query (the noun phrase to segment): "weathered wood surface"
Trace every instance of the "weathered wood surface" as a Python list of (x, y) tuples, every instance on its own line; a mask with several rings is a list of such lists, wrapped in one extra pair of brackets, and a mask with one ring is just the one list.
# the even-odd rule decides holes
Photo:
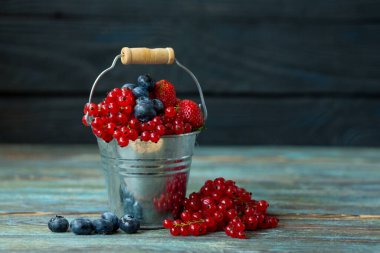
[[(211, 145), (218, 144), (344, 145), (379, 146), (379, 113), (368, 113), (364, 111), (378, 111), (379, 106), (371, 102), (380, 98), (380, 46), (380, 2), (372, 0), (323, 0), (315, 1), (293, 0), (280, 0), (194, 1), (186, 2), (174, 0), (144, 1), (58, 1), (38, 0), (31, 2), (14, 0), (0, 2), (0, 102), (10, 98), (15, 103), (1, 102), (0, 111), (18, 111), (18, 105), (26, 99), (47, 101), (50, 108), (59, 107), (71, 99), (85, 99), (96, 76), (106, 67), (123, 46), (174, 47), (179, 60), (191, 69), (201, 81), (212, 112), (229, 110), (229, 104), (241, 99), (264, 102), (268, 107), (257, 107), (262, 113), (246, 111), (243, 115), (238, 108), (256, 108), (256, 104), (244, 103), (238, 107), (233, 106), (230, 113), (234, 118), (236, 132), (244, 133), (244, 139), (231, 133), (229, 118), (210, 117), (210, 130), (217, 126), (218, 130), (203, 138), (203, 142)], [(92, 140), (73, 120), (69, 120), (66, 128), (51, 129), (62, 124), (59, 116), (46, 119), (43, 134), (33, 121), (23, 121), (23, 131), (0, 131), (0, 142), (39, 143), (40, 139), (52, 143), (83, 143)], [(122, 83), (134, 80), (138, 74), (149, 72), (158, 79), (165, 78), (174, 82), (183, 97), (196, 96), (196, 90), (190, 78), (176, 66), (123, 66), (119, 64), (113, 71), (106, 75), (98, 87), (99, 94)], [(1, 122), (8, 129), (20, 129), (17, 118), (28, 117), (23, 114), (3, 113)], [(69, 106), (68, 115), (74, 115), (80, 111), (76, 106)], [(367, 101), (369, 106), (356, 108), (357, 99)], [(272, 118), (276, 123), (276, 127), (267, 127), (265, 132), (261, 132)], [(308, 115), (309, 110), (317, 117), (315, 126)], [(213, 103), (212, 98), (227, 102), (220, 110), (220, 103)], [(324, 100), (336, 100), (331, 110)], [(328, 124), (318, 116), (329, 114)], [(288, 99), (293, 106), (283, 105), (281, 99)], [(304, 121), (312, 125), (308, 130), (302, 129)], [(55, 134), (70, 129), (70, 136)], [(351, 105), (355, 106), (349, 114), (342, 113)], [(257, 127), (252, 135), (247, 129), (253, 125)], [(308, 107), (303, 104), (304, 98), (308, 100)], [(363, 112), (367, 117), (355, 117)], [(220, 141), (220, 133), (225, 137)]]
[[(20, 93), (30, 91), (35, 94), (61, 92), (87, 94), (90, 85), (100, 71), (110, 64), (113, 58), (123, 46), (173, 47), (179, 60), (194, 71), (208, 93), (250, 93), (292, 93), (301, 94), (308, 92), (351, 94), (358, 91), (368, 95), (380, 91), (377, 84), (380, 78), (380, 47), (379, 3), (372, 1), (337, 1), (325, 0), (314, 3), (307, 1), (206, 1), (185, 3), (174, 1), (150, 1), (148, 9), (146, 2), (132, 3), (124, 1), (116, 1), (112, 4), (96, 1), (66, 1), (59, 4), (55, 1), (40, 0), (28, 5), (15, 0), (2, 3), (0, 14), (0, 67), (1, 92)], [(119, 66), (105, 78), (104, 83), (113, 85), (134, 80), (139, 73), (149, 72), (158, 78), (168, 78), (178, 85), (179, 91), (194, 92), (193, 87), (187, 84), (190, 80), (184, 72), (175, 67), (165, 66), (124, 66)], [(98, 90), (107, 91), (107, 85), (101, 85)]]
[[(233, 97), (227, 98), (220, 98), (216, 97), (207, 99), (209, 114), (206, 131), (200, 135), (199, 143), (218, 145), (225, 144), (245, 145), (260, 144), (278, 144), (301, 145), (305, 143), (312, 145), (348, 145), (375, 146), (379, 144), (380, 136), (380, 99), (347, 99), (343, 98), (314, 100), (310, 98), (305, 98), (296, 100), (287, 98), (257, 99)], [(95, 139), (90, 129), (82, 126), (81, 119), (86, 98), (62, 98), (58, 100), (50, 97), (38, 98), (19, 98), (9, 97), (0, 100), (0, 108), (3, 116), (0, 121), (0, 142), (17, 143), (71, 143), (86, 142), (93, 143)]]
[(293, 252), (297, 251), (328, 252), (380, 252), (380, 169), (379, 149), (298, 148), (206, 147), (197, 146), (189, 182), (188, 192), (196, 190), (206, 179), (221, 176), (236, 180), (238, 184), (250, 190), (257, 199), (267, 199), (270, 203), (270, 212), (280, 217), (280, 226), (275, 229), (249, 233), (249, 240), (236, 240), (227, 238), (222, 232), (196, 238), (170, 237), (167, 230), (142, 231), (132, 236), (121, 233), (109, 236), (76, 236), (70, 233), (58, 234), (51, 233), (47, 228), (46, 223), (50, 216), (57, 213), (65, 215), (70, 219), (80, 216), (96, 217), (99, 213), (107, 209), (106, 193), (96, 146), (22, 146), (0, 145), (0, 250), (6, 252), (65, 252), (69, 251), (90, 252), (122, 251), (135, 252), (163, 251), (168, 252), (253, 252), (260, 251)]

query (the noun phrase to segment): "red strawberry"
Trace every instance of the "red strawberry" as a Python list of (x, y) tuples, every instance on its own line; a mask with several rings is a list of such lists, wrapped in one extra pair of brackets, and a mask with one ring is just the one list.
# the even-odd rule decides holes
[(159, 80), (161, 81), (157, 81), (154, 88), (154, 94), (157, 99), (161, 100), (165, 108), (171, 106), (175, 106), (176, 104), (176, 92), (173, 84), (166, 80)]
[(183, 117), (185, 123), (187, 122), (191, 124), (194, 128), (199, 128), (204, 125), (204, 121), (203, 114), (197, 103), (193, 102), (195, 101), (184, 99), (186, 100), (182, 100), (179, 104), (179, 112)]

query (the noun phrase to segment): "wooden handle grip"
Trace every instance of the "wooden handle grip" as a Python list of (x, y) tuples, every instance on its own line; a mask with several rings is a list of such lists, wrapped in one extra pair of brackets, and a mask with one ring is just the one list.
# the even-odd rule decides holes
[(153, 49), (145, 48), (132, 48), (124, 47), (121, 51), (121, 62), (124, 64), (173, 64), (175, 57), (174, 50), (168, 47), (166, 48), (157, 48)]

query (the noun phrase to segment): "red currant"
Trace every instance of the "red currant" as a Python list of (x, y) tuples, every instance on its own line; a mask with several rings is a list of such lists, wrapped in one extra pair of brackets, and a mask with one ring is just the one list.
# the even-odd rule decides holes
[(236, 222), (234, 226), (234, 229), (238, 231), (243, 231), (245, 230), (245, 226), (243, 222), (239, 221), (240, 222)]
[(123, 107), (123, 112), (124, 114), (129, 115), (132, 113), (133, 109), (131, 105), (127, 105)]
[(96, 128), (97, 127), (93, 127), (92, 130), (92, 131), (94, 134), (96, 136), (100, 138), (102, 135), (102, 131), (101, 130)]
[(166, 135), (170, 135), (174, 133), (174, 128), (172, 123), (166, 123), (165, 126), (165, 133)]
[(225, 232), (228, 236), (232, 236), (234, 232), (234, 227), (231, 225), (229, 225), (225, 227)]
[(203, 187), (202, 185), (201, 192), (204, 196), (208, 196), (212, 194), (213, 190), (213, 187), (207, 186), (209, 185), (204, 185)]
[(165, 116), (169, 118), (172, 118), (176, 116), (176, 109), (172, 106), (165, 108)]
[(117, 141), (120, 147), (124, 147), (128, 145), (129, 143), (129, 139), (125, 136), (124, 135), (120, 137), (117, 139)]
[(116, 124), (112, 122), (108, 123), (107, 122), (105, 129), (105, 131), (108, 133), (106, 134), (113, 135), (114, 132), (116, 127)]
[(193, 192), (189, 195), (189, 199), (194, 200), (199, 200), (199, 194), (195, 192)]
[(222, 211), (216, 210), (218, 211), (216, 211), (213, 213), (214, 219), (216, 222), (217, 223), (222, 222), (224, 220), (224, 216)]
[(226, 215), (227, 209), (228, 209), (226, 205), (222, 203), (219, 203), (217, 206), (217, 210), (221, 211), (224, 215), (225, 213), (226, 218), (227, 217), (227, 213)]
[(115, 129), (114, 134), (113, 132), (113, 137), (116, 139), (120, 138), (123, 134), (123, 132), (119, 129)]
[(142, 141), (146, 141), (145, 142), (150, 140), (150, 132), (146, 131), (143, 131), (141, 134), (140, 138)]
[(134, 129), (129, 129), (128, 132), (128, 136), (131, 141), (135, 141), (138, 137), (138, 132)]
[(162, 121), (160, 117), (158, 116), (155, 117), (151, 120), (157, 125), (161, 125), (162, 123)]
[(207, 227), (207, 231), (209, 232), (213, 232), (216, 231), (217, 227), (215, 220), (211, 217), (207, 217), (203, 220), (205, 220), (205, 223)]
[(237, 217), (238, 214), (236, 210), (234, 209), (229, 209), (227, 212), (227, 216), (229, 219), (230, 220), (235, 219), (233, 218)]
[(207, 233), (207, 226), (204, 222), (200, 222), (199, 225), (199, 235), (202, 235)]
[(111, 122), (118, 123), (118, 113), (109, 113), (107, 119), (110, 123)]
[[(247, 230), (251, 230), (271, 228), (278, 226), (278, 218), (266, 215), (266, 210), (269, 204), (265, 200), (257, 201), (251, 198), (251, 193), (242, 188), (236, 186), (234, 181), (221, 178), (217, 178), (213, 181), (207, 180), (198, 192), (191, 193), (187, 199), (182, 195), (174, 194), (171, 201), (178, 204), (177, 199), (183, 199), (183, 203), (184, 211), (180, 212), (181, 209), (179, 205), (173, 206), (172, 215), (182, 218), (171, 223), (171, 220), (164, 221), (164, 226), (171, 229), (171, 234), (186, 236), (190, 234), (196, 236), (215, 231), (222, 230), (230, 237), (243, 239), (247, 238), (245, 232)], [(167, 185), (167, 192), (177, 192), (177, 187), (186, 182), (186, 178), (183, 180)], [(162, 195), (159, 199), (163, 201), (168, 199)], [(155, 198), (154, 203), (158, 203)]]
[(178, 134), (183, 134), (184, 132), (184, 128), (183, 124), (176, 124), (178, 125), (174, 125), (174, 130), (175, 134), (180, 135)]
[(180, 227), (180, 232), (181, 236), (188, 236), (190, 234), (189, 227), (187, 226), (184, 226)]
[(180, 235), (181, 231), (180, 232), (180, 227), (174, 226), (170, 228), (170, 233), (174, 236), (176, 236)]
[(236, 237), (240, 239), (246, 239), (246, 235), (244, 231), (240, 231), (238, 232)]
[(200, 233), (200, 225), (198, 223), (194, 223), (189, 226), (190, 233), (194, 236), (198, 236)]
[(196, 211), (200, 210), (201, 205), (199, 201), (200, 200), (193, 200), (195, 199), (189, 201), (189, 206), (191, 210)]
[(121, 97), (118, 97), (118, 104), (120, 107), (124, 107), (130, 104), (128, 102), (127, 100), (127, 97), (123, 96), (119, 96)]
[(173, 225), (173, 221), (169, 219), (165, 219), (163, 222), (163, 227), (166, 228), (171, 228)]
[(117, 123), (120, 125), (125, 125), (127, 123), (128, 119), (127, 115), (126, 115), (122, 113), (118, 113), (117, 116)]
[(94, 128), (102, 129), (105, 122), (103, 118), (97, 117), (95, 117), (92, 122), (91, 125)]
[(107, 116), (109, 112), (108, 107), (106, 103), (102, 102), (103, 103), (98, 104), (98, 112), (99, 116)]
[(269, 206), (268, 202), (264, 200), (260, 200), (259, 202), (258, 200), (257, 206), (257, 208), (256, 206), (258, 212), (265, 213), (268, 206)]
[(208, 203), (210, 204), (203, 204), (202, 206), (202, 210), (207, 214), (213, 214), (217, 211), (217, 207), (216, 204), (212, 203)]
[(190, 221), (192, 217), (192, 213), (190, 211), (186, 210), (182, 212), (181, 215), (181, 219), (185, 222), (186, 222)]
[(226, 197), (225, 197), (221, 199), (220, 202), (220, 203), (225, 205), (226, 207), (226, 209), (228, 209), (232, 208), (233, 204), (233, 202), (230, 198)]
[(113, 137), (112, 134), (106, 133), (103, 132), (101, 137), (104, 141), (108, 143), (108, 142), (112, 141)]
[(192, 127), (191, 124), (187, 123), (185, 123), (184, 126), (184, 133), (188, 133), (192, 131)]
[(235, 198), (235, 197), (237, 194), (237, 187), (235, 186), (231, 186), (227, 187), (227, 188), (225, 192), (226, 195), (231, 198)]
[(198, 220), (202, 219), (202, 215), (201, 212), (194, 212), (192, 215), (192, 220)]
[(112, 102), (108, 104), (108, 106), (109, 112), (115, 114), (119, 112), (119, 107), (117, 103)]
[(165, 130), (165, 126), (164, 126), (160, 124), (161, 125), (157, 125), (155, 129), (157, 133), (161, 136), (165, 134), (166, 128)]
[(83, 115), (82, 120), (82, 124), (86, 126), (89, 126), (86, 119), (86, 115)]
[(120, 130), (123, 134), (123, 135), (127, 136), (129, 133), (129, 128), (126, 126), (122, 126), (120, 129)]
[(215, 201), (219, 201), (221, 199), (222, 195), (220, 192), (216, 191), (213, 191), (215, 192), (212, 192), (211, 196)]
[(244, 219), (244, 220), (246, 227), (246, 229), (251, 230), (255, 230), (257, 228), (258, 220), (256, 216), (249, 216)]
[(136, 129), (137, 131), (140, 127), (140, 123), (139, 120), (135, 118), (131, 118), (129, 121), (129, 124), (128, 124), (131, 129)]
[(160, 137), (160, 136), (159, 134), (155, 132), (151, 132), (150, 135), (150, 140), (155, 143), (157, 143), (159, 141)]
[(98, 105), (94, 103), (89, 103), (88, 105), (87, 103), (84, 110), (84, 114), (88, 113), (89, 116), (96, 116), (98, 112)]

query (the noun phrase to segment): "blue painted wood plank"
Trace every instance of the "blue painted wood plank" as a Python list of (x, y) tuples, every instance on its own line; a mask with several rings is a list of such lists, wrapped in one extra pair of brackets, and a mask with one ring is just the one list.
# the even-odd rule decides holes
[(121, 233), (109, 236), (76, 236), (70, 233), (58, 234), (51, 233), (46, 226), (48, 219), (56, 213), (65, 215), (70, 219), (83, 216), (94, 218), (107, 209), (106, 195), (97, 147), (93, 145), (73, 146), (34, 146), (0, 145), (0, 251), (8, 251), (48, 252), (53, 249), (58, 252), (64, 251), (97, 252), (124, 250), (131, 252), (159, 251), (172, 252), (199, 252), (206, 249), (210, 252), (303, 251), (364, 252), (375, 252), (380, 250), (380, 218), (378, 197), (380, 190), (380, 162), (379, 149), (310, 148), (242, 147), (196, 147), (189, 183), (188, 192), (196, 190), (206, 179), (221, 176), (233, 179), (240, 185), (253, 192), (254, 197), (266, 199), (271, 203), (269, 210), (280, 218), (279, 228), (249, 233), (249, 240), (235, 240), (227, 237), (223, 232), (195, 238), (191, 237), (172, 238), (166, 230), (147, 230), (131, 236)]

